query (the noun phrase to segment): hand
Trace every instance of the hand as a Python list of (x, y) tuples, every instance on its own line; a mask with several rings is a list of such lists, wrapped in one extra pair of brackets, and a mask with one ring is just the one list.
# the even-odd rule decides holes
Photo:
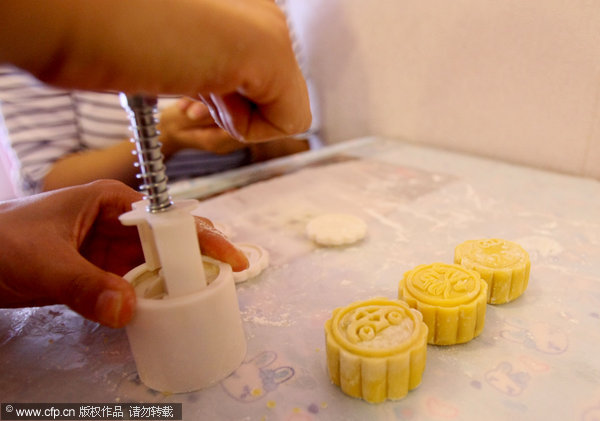
[[(117, 216), (131, 209), (131, 204), (141, 198), (140, 194), (117, 181), (98, 181), (86, 185), (62, 189), (22, 199), (0, 203), (0, 234), (3, 244), (0, 260), (0, 307), (12, 307), (65, 304), (85, 317), (111, 327), (122, 327), (130, 321), (135, 309), (135, 294), (130, 284), (120, 276), (144, 261), (136, 227), (122, 226)], [(215, 230), (208, 220), (199, 220), (197, 224), (202, 251), (207, 255), (228, 263), (236, 270), (244, 270), (248, 264), (246, 256)]]
[(247, 147), (247, 144), (240, 142), (232, 137), (215, 123), (208, 109), (204, 103), (186, 98), (181, 98), (174, 104), (166, 108), (161, 112), (159, 121), (160, 139), (162, 146), (161, 150), (167, 159), (172, 155), (180, 150), (188, 148), (204, 150), (219, 154), (227, 154)]
[(272, 0), (198, 0), (192, 1), (132, 0), (107, 0), (100, 2), (73, 0), (3, 0), (0, 4), (0, 61), (12, 63), (29, 71), (45, 82), (68, 88), (185, 95), (196, 99), (199, 95), (207, 105), (216, 122), (238, 140), (257, 141), (285, 137), (308, 130), (311, 120), (307, 87), (294, 55), (284, 14)]

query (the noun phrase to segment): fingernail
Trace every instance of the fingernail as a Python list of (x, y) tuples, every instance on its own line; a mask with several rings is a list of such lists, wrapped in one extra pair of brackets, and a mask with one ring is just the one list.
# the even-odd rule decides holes
[(123, 304), (123, 292), (112, 290), (104, 290), (98, 297), (96, 303), (96, 314), (98, 322), (109, 327), (122, 327), (121, 316), (121, 311)]

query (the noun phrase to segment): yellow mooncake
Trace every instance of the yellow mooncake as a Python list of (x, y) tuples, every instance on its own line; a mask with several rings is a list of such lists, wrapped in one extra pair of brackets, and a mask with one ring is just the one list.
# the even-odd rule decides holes
[(481, 239), (465, 241), (455, 248), (454, 262), (470, 269), (476, 270), (488, 284), (488, 304), (501, 304), (509, 302), (520, 296), (527, 288), (530, 270), (530, 261), (528, 253), (518, 244), (503, 239)]
[(326, 346), (328, 369), (331, 381), (340, 387), (343, 392), (353, 397), (361, 398), (370, 403), (379, 403), (387, 399), (394, 400), (400, 399), (420, 384), (426, 361), (427, 326), (423, 323), (421, 314), (402, 301), (383, 298), (375, 298), (365, 301), (355, 302), (346, 307), (334, 309), (331, 319), (325, 323)]
[(467, 342), (480, 334), (484, 326), (487, 297), (487, 285), (477, 272), (456, 264), (434, 263), (419, 266), (405, 273), (404, 277), (399, 283), (399, 298), (405, 300), (409, 306), (418, 310), (422, 313), (424, 321), (429, 328), (428, 343), (438, 345), (450, 345)]

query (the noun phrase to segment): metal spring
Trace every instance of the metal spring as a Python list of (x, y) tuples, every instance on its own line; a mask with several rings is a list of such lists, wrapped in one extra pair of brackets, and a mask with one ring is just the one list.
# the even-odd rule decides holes
[(158, 140), (159, 133), (155, 116), (157, 109), (157, 100), (156, 96), (134, 95), (128, 95), (120, 93), (121, 104), (128, 114), (131, 124), (130, 129), (133, 135), (131, 140), (136, 146), (136, 154), (139, 162), (135, 165), (141, 170), (136, 177), (142, 181), (139, 189), (145, 193), (145, 198), (149, 200), (148, 212), (154, 213), (166, 210), (173, 203), (168, 191), (166, 169), (163, 161), (164, 157), (160, 150), (161, 144)]

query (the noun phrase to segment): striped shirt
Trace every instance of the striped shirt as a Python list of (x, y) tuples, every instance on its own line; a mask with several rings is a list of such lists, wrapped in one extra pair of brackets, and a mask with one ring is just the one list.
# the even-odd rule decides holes
[[(0, 118), (0, 131), (4, 129), (17, 162), (16, 186), (25, 194), (37, 193), (41, 190), (43, 180), (56, 161), (65, 156), (82, 151), (107, 148), (125, 140), (130, 137), (128, 116), (121, 106), (118, 94), (57, 89), (44, 84), (24, 71), (7, 65), (0, 65)], [(235, 168), (252, 162), (248, 149), (241, 149), (225, 156), (194, 149), (185, 149), (173, 155), (167, 162), (167, 175), (171, 181), (186, 177), (200, 176)], [(307, 135), (311, 149), (321, 147), (321, 141), (318, 135), (318, 113), (313, 109), (313, 125)], [(295, 54), (306, 77), (305, 62), (301, 56), (301, 49), (293, 29), (290, 34)], [(176, 98), (159, 98), (158, 107), (159, 112), (174, 102)], [(280, 8), (287, 14), (286, 0), (275, 0)]]
[[(0, 110), (8, 139), (17, 161), (18, 174), (16, 178), (22, 192), (28, 194), (39, 192), (44, 178), (55, 162), (62, 157), (78, 152), (89, 150), (106, 148), (128, 139), (130, 135), (128, 117), (121, 105), (117, 94), (109, 93), (63, 90), (46, 85), (19, 69), (10, 66), (0, 65)], [(247, 150), (240, 150), (227, 155), (220, 155), (198, 150), (183, 150), (176, 154), (168, 161), (167, 174), (171, 180), (183, 177), (204, 175), (241, 166), (250, 162), (250, 155)], [(160, 111), (174, 102), (175, 98), (160, 98), (158, 107)]]

